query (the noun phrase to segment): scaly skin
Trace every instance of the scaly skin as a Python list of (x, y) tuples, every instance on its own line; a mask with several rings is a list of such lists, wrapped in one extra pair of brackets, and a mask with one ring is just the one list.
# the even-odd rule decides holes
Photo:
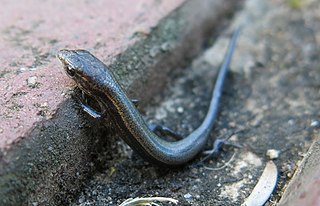
[(234, 33), (219, 72), (208, 111), (206, 117), (198, 128), (186, 137), (178, 141), (173, 142), (169, 142), (161, 138), (151, 131), (139, 112), (119, 84), (108, 67), (102, 62), (86, 50), (60, 50), (58, 56), (68, 74), (77, 84), (84, 93), (97, 102), (100, 108), (99, 112), (83, 103), (83, 109), (96, 118), (103, 118), (106, 122), (112, 120), (119, 128), (121, 136), (130, 147), (148, 161), (159, 165), (174, 166), (180, 165), (186, 163), (194, 158), (204, 147), (211, 131), (217, 114), (220, 98), (225, 78), (237, 40), (240, 32), (238, 28)]

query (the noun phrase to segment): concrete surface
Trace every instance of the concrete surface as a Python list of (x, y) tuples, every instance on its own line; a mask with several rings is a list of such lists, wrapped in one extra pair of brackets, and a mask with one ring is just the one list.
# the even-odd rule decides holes
[(202, 50), (204, 44), (212, 34), (217, 34), (231, 16), (239, 1), (188, 1), (144, 1), (146, 0), (126, 1), (48, 1), (32, 0), (27, 3), (6, 0), (1, 2), (0, 17), (0, 91), (1, 97), (0, 103), (0, 205), (11, 205), (66, 204), (70, 202), (92, 173), (107, 167), (106, 161), (110, 156), (110, 152), (115, 150), (112, 127), (103, 125), (85, 116), (71, 96), (74, 86), (65, 74), (55, 56), (58, 50), (64, 48), (86, 48), (110, 65), (123, 85), (133, 97), (140, 99), (143, 105), (171, 79), (167, 77), (179, 72), (179, 68), (187, 63)]

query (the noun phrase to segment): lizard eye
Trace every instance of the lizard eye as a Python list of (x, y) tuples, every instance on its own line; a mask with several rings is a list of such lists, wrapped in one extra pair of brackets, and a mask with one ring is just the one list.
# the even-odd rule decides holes
[(68, 66), (65, 66), (66, 73), (71, 77), (74, 77), (75, 76), (75, 72), (74, 69)]

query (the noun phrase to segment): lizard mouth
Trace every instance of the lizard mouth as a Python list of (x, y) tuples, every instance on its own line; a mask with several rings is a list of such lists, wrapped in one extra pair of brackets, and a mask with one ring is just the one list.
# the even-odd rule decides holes
[(74, 77), (76, 73), (74, 69), (67, 65), (64, 65), (64, 69), (69, 77), (73, 78)]
[(70, 52), (65, 50), (61, 50), (57, 55), (57, 57), (63, 65), (64, 69), (69, 77), (73, 78), (74, 77), (76, 73), (75, 70), (70, 62), (69, 57), (68, 59), (68, 54), (70, 54)]

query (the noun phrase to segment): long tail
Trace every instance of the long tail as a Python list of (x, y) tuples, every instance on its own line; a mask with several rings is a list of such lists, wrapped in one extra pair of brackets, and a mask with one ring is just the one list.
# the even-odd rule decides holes
[(215, 86), (213, 90), (212, 98), (210, 104), (209, 110), (206, 117), (204, 121), (204, 125), (209, 125), (209, 122), (213, 123), (218, 111), (219, 106), (218, 106), (220, 101), (222, 90), (223, 92), (223, 87), (226, 75), (235, 49), (237, 40), (240, 33), (241, 28), (239, 26), (234, 32), (231, 40), (228, 47), (227, 52), (221, 65), (219, 71), (218, 76), (216, 80)]

